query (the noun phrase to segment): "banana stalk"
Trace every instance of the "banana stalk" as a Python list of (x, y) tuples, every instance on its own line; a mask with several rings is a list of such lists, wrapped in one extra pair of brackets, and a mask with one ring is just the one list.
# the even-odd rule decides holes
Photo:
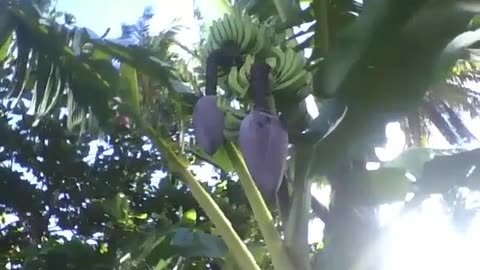
[(193, 196), (208, 216), (216, 228), (235, 259), (239, 267), (243, 270), (261, 270), (257, 264), (253, 256), (235, 231), (230, 222), (223, 212), (213, 199), (208, 193), (189, 171), (187, 167), (169, 146), (167, 142), (159, 136), (155, 130), (147, 123), (137, 116), (136, 121), (143, 131), (153, 143), (163, 154), (167, 162), (170, 171), (179, 173), (184, 181), (189, 187)]
[(238, 176), (245, 194), (250, 204), (255, 218), (258, 223), (261, 232), (264, 238), (267, 248), (271, 255), (272, 262), (275, 270), (291, 270), (295, 269), (293, 264), (290, 260), (282, 240), (274, 224), (273, 218), (251, 176), (245, 162), (242, 158), (240, 153), (233, 143), (229, 142), (224, 146)]

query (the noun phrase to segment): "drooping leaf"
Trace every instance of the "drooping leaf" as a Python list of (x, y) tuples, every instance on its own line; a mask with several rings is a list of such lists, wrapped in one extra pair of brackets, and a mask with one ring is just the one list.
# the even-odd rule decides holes
[(33, 89), (33, 101), (29, 109), (33, 113), (38, 112), (40, 105), (44, 100), (45, 94), (47, 90), (51, 87), (54, 79), (52, 72), (54, 72), (55, 68), (50, 58), (46, 55), (36, 54), (37, 59), (36, 74), (36, 78), (35, 89)]
[(444, 118), (439, 110), (431, 100), (425, 99), (422, 102), (422, 108), (425, 112), (428, 117), (434, 124), (438, 128), (440, 132), (449, 143), (453, 145), (459, 142), (457, 134), (451, 129), (449, 124), (445, 118)]
[[(80, 126), (81, 129), (89, 128), (95, 128), (97, 121), (104, 126), (112, 116), (112, 112), (108, 102), (114, 95), (119, 81), (117, 71), (112, 65), (110, 59), (95, 59), (83, 54), (77, 55), (68, 45), (68, 32), (65, 27), (61, 27), (59, 32), (55, 27), (43, 25), (33, 18), (26, 16), (24, 10), (14, 10), (13, 14), (17, 24), (18, 39), (24, 37), (25, 41), (18, 44), (19, 58), (16, 70), (16, 79), (10, 95), (19, 98), (29, 80), (30, 70), (33, 64), (27, 64), (29, 60), (32, 61), (36, 58), (29, 56), (31, 46), (35, 45), (36, 53), (45, 54), (54, 61), (59, 61), (63, 72), (61, 85), (65, 85), (67, 78), (71, 79), (68, 83), (73, 94), (70, 100), (68, 108), (73, 108), (71, 104), (75, 104), (76, 110), (68, 113), (68, 124), (69, 128)], [(37, 95), (36, 105), (43, 102), (43, 108), (53, 109), (54, 105), (53, 101), (58, 101), (62, 87), (55, 87), (44, 100)], [(90, 110), (95, 115), (87, 114)], [(39, 94), (44, 95), (44, 92)]]
[(67, 119), (67, 129), (71, 130), (80, 125), (83, 123), (86, 117), (85, 112), (82, 108), (80, 108), (76, 102), (72, 91), (69, 91), (67, 95), (67, 109), (69, 113), (68, 112)]
[(69, 63), (69, 67), (72, 72), (71, 82), (71, 91), (73, 92), (74, 100), (82, 109), (87, 110), (90, 108), (93, 112), (95, 117), (99, 122), (101, 124), (107, 124), (109, 120), (113, 118), (113, 112), (109, 103), (115, 95), (118, 88), (119, 79), (119, 75), (116, 69), (111, 65), (110, 61), (104, 60), (88, 60), (81, 57), (76, 57)]
[[(50, 85), (46, 90), (45, 94), (36, 114), (37, 116), (37, 120), (39, 120), (53, 110), (57, 104), (67, 84), (67, 76), (65, 71), (59, 69), (58, 67), (54, 67), (53, 73), (55, 77), (55, 82)], [(35, 126), (35, 122), (33, 125)]]
[(342, 120), (348, 110), (346, 106), (339, 100), (335, 98), (324, 100), (318, 104), (319, 115), (314, 119), (310, 120), (307, 129), (300, 137), (303, 140), (310, 140), (313, 142), (317, 142), (330, 134)]
[(480, 41), (480, 29), (476, 29), (478, 30), (468, 31), (463, 33), (459, 35), (448, 44), (443, 51), (441, 55), (438, 59), (435, 68), (435, 75), (440, 79), (445, 77), (448, 70), (454, 65), (457, 60), (463, 56), (466, 56), (467, 52), (466, 49), (470, 46), (479, 41)]
[(446, 112), (448, 116), (448, 121), (455, 131), (456, 133), (462, 141), (464, 141), (468, 142), (477, 140), (476, 138), (460, 118), (460, 116), (452, 109), (450, 105), (443, 101), (441, 105)]
[(16, 104), (23, 93), (30, 74), (32, 65), (29, 65), (28, 62), (31, 61), (31, 45), (31, 41), (25, 28), (21, 26), (17, 26), (16, 34), (17, 52), (17, 59), (15, 67), (15, 72), (13, 80), (13, 85), (6, 98), (14, 97), (16, 100), (13, 105)]
[(217, 236), (199, 231), (194, 231), (184, 228), (180, 228), (174, 231), (171, 241), (171, 245), (177, 248), (179, 252), (182, 256), (189, 257), (199, 257), (222, 258), (226, 256), (228, 250), (225, 244), (221, 238)]
[(171, 66), (165, 61), (156, 57), (149, 49), (136, 46), (124, 46), (120, 45), (107, 41), (96, 41), (94, 44), (96, 49), (103, 51), (113, 57), (117, 58), (121, 61), (127, 63), (138, 70), (145, 74), (149, 76), (160, 80), (166, 83), (168, 82), (170, 71)]
[[(317, 96), (325, 96), (324, 89), (337, 88), (331, 93), (337, 93), (337, 98), (346, 103), (348, 110), (344, 118), (332, 133), (317, 144), (317, 165), (313, 167), (313, 172), (320, 174), (332, 169), (342, 162), (347, 162), (353, 158), (363, 159), (374, 143), (372, 133), (384, 134), (384, 126), (386, 122), (397, 121), (411, 109), (416, 108), (432, 82), (433, 66), (437, 57), (449, 42), (464, 31), (470, 19), (470, 13), (458, 7), (458, 1), (448, 0), (437, 6), (432, 2), (419, 1), (408, 7), (407, 2), (379, 1), (368, 2), (374, 5), (383, 2), (384, 7), (390, 7), (387, 2), (393, 5), (406, 5), (398, 9), (390, 8), (386, 19), (380, 13), (372, 15), (378, 19), (389, 21), (396, 25), (391, 30), (387, 25), (373, 21), (371, 29), (365, 31), (379, 31), (374, 34), (361, 31), (352, 31), (347, 35), (352, 41), (342, 39), (341, 34), (315, 77), (318, 81), (314, 89)], [(356, 44), (365, 41), (372, 37), (370, 46)], [(338, 74), (328, 65), (339, 65), (340, 70)], [(364, 9), (361, 16), (368, 16)], [(356, 24), (361, 21), (358, 17)], [(395, 14), (398, 10), (400, 14)]]
[(372, 46), (377, 47), (384, 46), (393, 35), (397, 31), (402, 27), (415, 12), (423, 6), (426, 0), (417, 1), (413, 0), (399, 2), (394, 0), (389, 0), (385, 1), (371, 1), (365, 2), (361, 15), (348, 27), (339, 34), (334, 46), (326, 59), (320, 75), (314, 76), (316, 80), (324, 81), (313, 85), (319, 85), (315, 90), (319, 96), (332, 96), (338, 89), (344, 80), (346, 80), (350, 73), (354, 71), (355, 66), (366, 55), (366, 51)]
[(129, 65), (127, 64), (121, 64), (120, 71), (120, 77), (121, 83), (120, 87), (121, 91), (121, 98), (126, 100), (125, 102), (133, 112), (137, 114), (140, 113), (140, 93), (138, 80), (137, 75), (137, 70)]
[(365, 187), (368, 191), (369, 196), (366, 198), (367, 202), (376, 205), (395, 202), (396, 201), (403, 201), (410, 190), (412, 182), (406, 177), (404, 169), (392, 168), (380, 168), (382, 169), (371, 171), (364, 171), (355, 176), (356, 180), (364, 183)]
[(423, 173), (421, 177), (416, 184), (422, 192), (428, 193), (444, 193), (457, 186), (470, 188), (471, 189), (478, 189), (480, 186), (480, 180), (477, 169), (480, 165), (480, 149), (473, 149), (475, 150), (466, 151), (451, 155), (447, 155), (439, 156), (425, 163)]
[(396, 158), (394, 160), (383, 163), (382, 167), (389, 168), (399, 168), (407, 170), (410, 173), (417, 178), (421, 177), (423, 172), (423, 167), (426, 162), (434, 158), (436, 151), (432, 149), (428, 148), (419, 148), (415, 147), (404, 151)]

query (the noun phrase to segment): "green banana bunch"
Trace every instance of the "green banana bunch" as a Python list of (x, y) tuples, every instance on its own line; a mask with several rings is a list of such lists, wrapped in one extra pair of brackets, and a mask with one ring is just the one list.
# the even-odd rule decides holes
[(219, 83), (222, 88), (230, 90), (231, 94), (235, 95), (242, 99), (245, 98), (246, 95), (250, 86), (249, 78), (250, 76), (250, 69), (254, 62), (255, 58), (253, 54), (248, 54), (245, 59), (244, 64), (240, 67), (232, 67), (226, 78), (227, 79), (220, 79)]
[(205, 59), (212, 53), (224, 50), (228, 56), (233, 53), (241, 61), (235, 60), (232, 66), (217, 66), (217, 84), (226, 91), (221, 95), (217, 95), (217, 106), (224, 114), (224, 139), (236, 141), (241, 122), (246, 115), (246, 109), (237, 109), (230, 105), (233, 99), (244, 101), (252, 106), (253, 100), (249, 92), (250, 86), (250, 70), (255, 61), (256, 57), (264, 58), (271, 67), (270, 83), (272, 95), (266, 98), (272, 113), (276, 113), (275, 95), (290, 97), (293, 95), (302, 97), (306, 97), (310, 91), (310, 87), (311, 75), (305, 68), (305, 60), (303, 55), (295, 52), (292, 48), (283, 49), (285, 41), (285, 33), (276, 33), (269, 22), (261, 22), (256, 18), (249, 16), (235, 7), (231, 14), (227, 14), (222, 18), (212, 23), (207, 41), (200, 52), (201, 59)]
[(258, 21), (258, 18), (253, 18), (242, 12), (238, 8), (234, 8), (231, 14), (225, 14), (223, 18), (214, 21), (210, 27), (209, 35), (205, 45), (203, 54), (207, 57), (211, 52), (221, 48), (227, 43), (233, 43), (239, 50), (241, 55), (248, 54), (257, 54), (269, 48), (275, 41), (279, 41), (272, 27)]
[[(273, 95), (289, 96), (294, 95), (305, 97), (309, 94), (310, 90), (307, 86), (311, 83), (312, 77), (311, 73), (305, 69), (305, 60), (303, 56), (292, 49), (288, 47), (283, 50), (279, 47), (271, 47), (271, 56), (265, 60), (272, 68), (273, 75), (270, 79), (271, 90)], [(233, 94), (243, 99), (246, 95), (250, 86), (249, 80), (250, 69), (255, 59), (255, 55), (247, 55), (244, 63), (240, 68), (236, 67), (231, 68), (226, 79), (220, 81), (221, 88), (228, 89)]]
[(290, 47), (288, 47), (282, 50), (280, 47), (272, 47), (271, 51), (273, 55), (273, 59), (266, 61), (273, 63), (272, 70), (274, 76), (272, 84), (272, 91), (275, 96), (276, 93), (283, 94), (287, 94), (294, 93), (298, 94), (302, 93), (306, 86), (311, 84), (312, 76), (310, 72), (306, 70), (306, 62), (304, 56), (296, 52)]

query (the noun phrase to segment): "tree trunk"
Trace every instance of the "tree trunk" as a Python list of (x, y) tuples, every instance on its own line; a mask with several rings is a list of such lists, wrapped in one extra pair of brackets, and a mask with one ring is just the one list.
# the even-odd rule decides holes
[(377, 211), (376, 207), (369, 206), (362, 204), (356, 191), (361, 189), (358, 186), (364, 184), (356, 181), (355, 176), (359, 170), (365, 170), (365, 163), (361, 162), (338, 170), (328, 177), (332, 186), (332, 198), (330, 208), (330, 212), (325, 226), (324, 241), (325, 246), (324, 255), (325, 269), (330, 270), (375, 270), (379, 269), (378, 259), (379, 257), (375, 252), (374, 244), (379, 233), (379, 227), (377, 219)]

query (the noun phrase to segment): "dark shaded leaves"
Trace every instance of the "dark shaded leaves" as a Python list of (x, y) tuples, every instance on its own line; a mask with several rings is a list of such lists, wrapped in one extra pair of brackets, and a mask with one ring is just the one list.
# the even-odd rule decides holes
[(186, 257), (194, 257), (203, 256), (213, 258), (222, 258), (226, 256), (228, 250), (226, 246), (221, 238), (213, 235), (198, 231), (192, 231), (188, 229), (184, 228), (178, 228), (174, 233), (171, 240), (171, 244), (179, 249), (179, 253)]

